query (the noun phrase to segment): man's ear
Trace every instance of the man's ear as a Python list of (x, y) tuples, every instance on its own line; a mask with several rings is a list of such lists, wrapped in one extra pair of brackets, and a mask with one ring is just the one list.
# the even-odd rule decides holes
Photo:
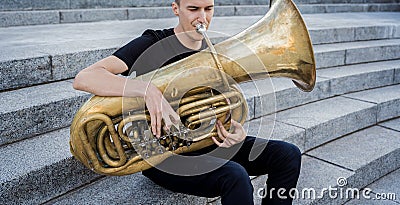
[(175, 15), (175, 16), (179, 16), (179, 6), (176, 2), (172, 2), (172, 9)]

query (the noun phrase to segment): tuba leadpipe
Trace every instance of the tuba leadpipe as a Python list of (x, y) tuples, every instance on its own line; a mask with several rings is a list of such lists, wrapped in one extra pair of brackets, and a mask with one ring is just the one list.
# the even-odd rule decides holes
[[(247, 81), (269, 77), (284, 77), (292, 79), (296, 86), (304, 91), (311, 91), (315, 84), (316, 76), (314, 55), (309, 33), (299, 11), (291, 0), (277, 0), (272, 2), (271, 6), (267, 14), (257, 22), (242, 32), (214, 46), (218, 55), (218, 59), (223, 68), (223, 72), (219, 70), (208, 49), (201, 51), (186, 58), (163, 67), (158, 70), (134, 78), (152, 83), (160, 89), (164, 96), (181, 117), (182, 123), (179, 129), (173, 129), (169, 132), (163, 132), (159, 140), (154, 137), (149, 128), (150, 117), (146, 109), (144, 99), (139, 97), (109, 97), (93, 96), (77, 111), (70, 128), (70, 149), (75, 158), (97, 173), (109, 175), (125, 175), (145, 170), (158, 164), (172, 155), (194, 151), (214, 144), (210, 137), (217, 136), (215, 125), (217, 119), (221, 121), (226, 129), (230, 129), (230, 118), (243, 124), (247, 116), (247, 102), (235, 84)], [(226, 76), (229, 86), (221, 83)]]

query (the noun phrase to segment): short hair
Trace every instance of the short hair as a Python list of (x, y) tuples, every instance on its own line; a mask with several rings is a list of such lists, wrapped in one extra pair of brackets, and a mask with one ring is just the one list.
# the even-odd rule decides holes
[(174, 0), (178, 6), (179, 4), (180, 6), (180, 0)]

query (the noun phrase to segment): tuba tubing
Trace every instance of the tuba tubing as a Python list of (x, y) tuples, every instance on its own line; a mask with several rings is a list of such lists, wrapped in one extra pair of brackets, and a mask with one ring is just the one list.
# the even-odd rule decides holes
[[(247, 106), (246, 101), (234, 84), (252, 80), (270, 77), (284, 77), (292, 79), (295, 85), (303, 91), (310, 91), (315, 87), (316, 75), (314, 53), (308, 31), (300, 13), (292, 0), (274, 0), (266, 15), (253, 25), (236, 35), (216, 45), (215, 48), (224, 71), (222, 75), (226, 75), (230, 79), (231, 87), (221, 87), (221, 75), (215, 62), (207, 49), (154, 71), (134, 78), (152, 83), (160, 89), (166, 99), (174, 106), (179, 106), (183, 113), (189, 115), (184, 126), (185, 133), (178, 132), (179, 136), (164, 133), (162, 139), (157, 140), (148, 129), (149, 116), (146, 112), (145, 103), (142, 97), (110, 97), (92, 96), (76, 113), (70, 128), (70, 149), (74, 157), (96, 173), (108, 175), (126, 175), (145, 170), (161, 162), (172, 155), (194, 151), (214, 144), (210, 137), (217, 136), (214, 123), (217, 118), (223, 122), (226, 129), (230, 127), (230, 118), (243, 124), (247, 116)], [(205, 109), (215, 113), (215, 117), (201, 113), (206, 116), (204, 120), (193, 115), (202, 116), (196, 111)], [(182, 102), (189, 103), (182, 106)], [(194, 122), (190, 120), (196, 118)]]

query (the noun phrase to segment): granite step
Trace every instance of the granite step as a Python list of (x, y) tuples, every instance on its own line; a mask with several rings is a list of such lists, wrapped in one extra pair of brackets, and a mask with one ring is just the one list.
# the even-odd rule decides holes
[(1, 172), (0, 179), (1, 184), (0, 199), (0, 204), (37, 204), (76, 188), (102, 177), (98, 175), (86, 168), (76, 160), (73, 159), (69, 149), (69, 128), (64, 128), (33, 138), (21, 141), (8, 145), (0, 147), (1, 161), (2, 166), (0, 168)]
[(394, 86), (389, 86), (381, 88), (377, 88), (358, 92), (344, 95), (342, 96), (346, 97), (376, 104), (378, 109), (377, 120), (379, 122), (387, 120), (395, 117), (400, 116), (400, 85), (392, 85)]
[[(1, 75), (0, 90), (16, 89), (33, 85), (72, 78), (83, 68), (110, 54), (116, 49), (128, 41), (134, 36), (140, 35), (144, 28), (148, 27), (149, 20), (134, 20), (136, 21), (69, 24), (61, 25), (32, 26), (9, 28), (0, 28), (0, 38), (4, 39), (0, 45), (6, 52), (0, 52), (0, 69)], [(387, 51), (393, 51), (390, 58), (397, 58), (398, 40), (393, 38), (400, 38), (400, 13), (379, 13), (373, 14), (353, 13), (351, 14), (323, 14), (305, 15), (305, 19), (309, 26), (312, 40), (315, 44), (316, 58), (319, 67), (325, 67), (343, 65), (347, 63), (360, 63), (356, 60), (351, 60), (364, 54), (363, 49), (373, 50), (372, 55), (378, 56), (370, 59), (366, 56), (360, 59), (366, 62), (370, 61), (383, 60)], [(211, 28), (211, 35), (215, 39), (222, 40), (244, 29), (260, 18), (260, 16), (254, 16), (250, 18), (238, 17), (233, 18), (223, 17), (216, 17)], [(152, 23), (153, 29), (162, 28), (167, 24), (173, 26), (176, 22), (175, 17), (170, 19), (156, 20)], [(31, 73), (28, 77), (25, 73)], [(48, 36), (43, 38), (44, 33)], [(385, 40), (380, 41), (375, 39)]]
[(335, 96), (358, 91), (386, 86), (400, 83), (398, 75), (400, 72), (400, 60), (386, 61), (380, 62), (337, 67), (317, 70), (317, 80), (316, 85), (313, 91), (309, 93), (300, 91), (290, 80), (285, 79), (275, 78), (245, 83), (241, 85), (244, 94), (248, 100), (248, 104), (252, 105), (249, 118), (251, 119), (274, 113), (274, 112), (283, 110), (319, 100)]
[[(246, 126), (249, 134), (265, 137), (279, 138), (296, 144), (304, 151), (341, 136), (375, 124), (382, 111), (397, 109), (399, 103), (387, 103), (382, 100), (377, 104), (339, 96), (284, 110), (277, 113), (275, 119), (271, 115), (264, 118), (260, 118), (252, 120)], [(15, 186), (24, 189), (31, 184), (35, 184), (37, 179), (44, 174), (49, 173), (59, 173), (53, 177), (48, 176), (44, 177), (51, 185), (53, 180), (62, 181), (62, 176), (66, 175), (65, 179), (72, 179), (68, 176), (71, 171), (63, 166), (73, 167), (73, 170), (83, 170), (74, 166), (81, 166), (74, 163), (68, 150), (68, 129), (66, 128), (26, 140), (23, 140), (15, 143), (0, 147), (2, 154), (4, 160), (8, 160), (15, 156), (20, 159), (13, 162), (3, 162), (4, 175), (2, 181), (3, 190), (15, 190)], [(391, 93), (397, 90), (400, 85), (396, 85), (379, 88), (381, 93), (386, 92)], [(29, 164), (32, 163), (37, 163), (37, 159), (45, 160), (46, 166)], [(61, 141), (57, 140), (53, 142), (60, 145), (54, 146), (49, 142), (57, 135)], [(12, 197), (16, 194), (7, 192), (2, 194), (3, 198)], [(57, 153), (61, 155), (58, 159), (52, 156), (48, 157), (49, 153)], [(24, 167), (27, 163), (31, 169), (24, 169), (17, 171), (19, 167)], [(387, 102), (393, 101), (393, 97), (388, 97)], [(277, 134), (271, 133), (275, 123), (276, 125), (274, 130)], [(258, 133), (260, 127), (266, 128), (260, 133)], [(59, 150), (59, 146), (64, 147), (64, 151)], [(24, 196), (18, 196), (22, 201)], [(22, 181), (27, 184), (21, 186)], [(51, 192), (41, 190), (44, 192), (50, 194)], [(39, 181), (44, 184), (44, 179)], [(62, 186), (55, 190), (63, 189)], [(26, 158), (17, 157), (21, 155)], [(90, 181), (94, 178), (88, 177)], [(324, 112), (324, 116), (319, 114)], [(46, 150), (42, 146), (47, 146)], [(45, 189), (50, 187), (43, 186)], [(76, 187), (85, 183), (76, 185)], [(29, 174), (25, 173), (26, 170)]]
[(344, 205), (354, 205), (361, 204), (368, 205), (381, 204), (392, 205), (396, 205), (400, 204), (399, 195), (400, 192), (398, 184), (400, 183), (400, 169), (397, 169), (376, 181), (368, 186), (367, 188), (363, 189), (363, 191), (367, 192), (370, 190), (372, 190), (368, 198), (362, 197), (351, 200)]
[[(243, 83), (240, 86), (247, 100), (249, 107), (248, 119), (252, 119), (286, 109), (341, 94), (396, 84), (400, 82), (400, 60), (387, 61), (323, 69), (317, 71), (317, 83), (315, 89), (310, 93), (303, 92), (296, 88), (292, 82), (288, 79), (275, 78)], [(34, 86), (26, 88), (0, 93), (0, 118), (3, 122), (0, 126), (0, 145), (7, 144), (64, 127), (69, 126), (75, 113), (78, 109), (91, 95), (84, 92), (77, 91), (72, 88), (72, 80), (66, 80), (47, 84)]]
[(317, 68), (321, 69), (322, 68), (338, 66), (355, 64), (369, 62), (373, 62), (396, 59), (400, 59), (400, 39), (390, 39), (386, 40), (373, 40), (366, 42), (355, 42), (339, 43), (319, 45), (314, 45), (315, 56)]
[[(376, 201), (376, 193), (390, 193), (398, 195), (400, 193), (398, 187), (398, 180), (392, 177), (399, 176), (400, 166), (400, 126), (395, 129), (389, 129), (382, 127), (383, 122), (378, 124), (347, 135), (304, 153), (302, 157), (302, 167), (297, 188), (298, 195), (293, 204), (298, 205), (316, 204), (320, 205), (330, 204), (334, 205), (338, 204), (342, 204), (349, 200), (351, 200), (348, 204), (397, 204), (387, 199)], [(254, 194), (255, 204), (261, 204), (260, 189), (264, 188), (266, 180), (268, 176), (259, 176), (253, 180)], [(386, 122), (385, 123), (400, 125), (400, 117)], [(367, 197), (363, 197), (362, 191), (369, 188), (372, 192), (365, 192)], [(214, 199), (211, 204), (220, 204), (220, 199)], [(329, 189), (331, 194), (331, 198), (329, 194)], [(356, 196), (351, 195), (354, 192)]]
[[(370, 184), (393, 171), (400, 169), (400, 130), (394, 130), (385, 128), (378, 125), (362, 130), (331, 142), (306, 153), (305, 154), (302, 173), (300, 177), (299, 184), (300, 190), (304, 188), (315, 188), (317, 194), (321, 194), (322, 188), (336, 187), (337, 198), (330, 197), (326, 190), (325, 195), (312, 201), (313, 204), (342, 204), (351, 199), (352, 194), (346, 197), (346, 190), (362, 190), (362, 188), (368, 188), (372, 190), (370, 197), (374, 197), (374, 193), (381, 192), (378, 190), (383, 190), (388, 187), (387, 184), (382, 184), (378, 187)], [(364, 202), (368, 202), (374, 204), (389, 204), (390, 202), (385, 200), (376, 202), (372, 199), (365, 199), (360, 191), (358, 195)], [(307, 204), (310, 200), (302, 199), (298, 200), (299, 204)], [(368, 204), (356, 200), (352, 204)], [(344, 193), (342, 198), (340, 192)]]
[[(364, 124), (358, 128), (348, 129), (340, 136), (330, 142), (305, 153), (303, 157), (303, 166), (298, 188), (313, 188), (319, 191), (324, 187), (335, 186), (337, 177), (345, 177), (351, 187), (363, 187), (389, 172), (400, 167), (400, 163), (396, 157), (399, 153), (400, 132), (378, 126), (368, 127), (376, 123)], [(147, 179), (141, 173), (122, 177), (106, 177), (81, 187), (49, 201), (45, 204), (113, 204), (124, 203), (127, 199), (130, 203), (149, 204), (218, 204), (218, 199), (210, 199), (175, 193), (161, 188)], [(304, 128), (272, 120), (269, 116), (246, 122), (245, 127), (249, 134), (269, 139), (279, 139), (294, 143), (301, 148), (307, 141), (318, 137), (318, 133), (312, 132), (312, 128)], [(354, 120), (347, 120), (332, 106), (332, 102), (342, 101), (351, 100), (341, 97), (337, 97), (329, 101), (325, 101), (326, 107), (321, 108), (317, 102), (312, 106), (333, 114), (329, 116), (334, 122), (337, 117), (347, 124), (357, 124), (361, 123)], [(369, 112), (372, 104), (354, 100), (348, 116), (359, 113), (360, 107), (363, 107), (364, 111)], [(339, 130), (342, 125), (333, 123), (322, 123), (318, 126), (326, 132), (332, 133), (332, 130)], [(262, 187), (266, 176), (261, 176), (252, 180), (256, 191)], [(371, 147), (375, 138), (380, 139), (375, 148)], [(321, 198), (317, 204), (323, 204), (330, 199)], [(365, 160), (356, 161), (355, 154)], [(369, 152), (359, 152), (362, 150), (373, 150)], [(297, 204), (304, 204), (309, 202), (301, 201)], [(372, 122), (377, 116), (371, 116)], [(353, 147), (356, 141), (359, 147)], [(369, 116), (362, 115), (363, 120)], [(350, 145), (355, 149), (348, 149)], [(321, 111), (316, 109), (315, 113)], [(312, 135), (310, 139), (306, 137)]]
[[(400, 85), (399, 84), (353, 93), (322, 100), (281, 111), (270, 117), (277, 121), (298, 127), (306, 129), (304, 150), (309, 150), (315, 147), (357, 130), (367, 127), (391, 118), (398, 117), (400, 108)], [(325, 127), (333, 127), (338, 129), (332, 129), (326, 130)]]
[(27, 138), (34, 137), (41, 134), (64, 127), (68, 127), (71, 123), (74, 114), (84, 102), (88, 99), (90, 95), (84, 92), (77, 91), (72, 88), (72, 81), (62, 81), (43, 85), (34, 86), (22, 89), (0, 93), (0, 119), (2, 123), (0, 125), (0, 146)]
[[(0, 27), (22, 26), (31, 25), (56, 24), (105, 21), (118, 20), (149, 19), (166, 18), (174, 18), (170, 5), (166, 7), (140, 7), (106, 8), (94, 8), (59, 10), (43, 10), (21, 11), (0, 11), (0, 19), (4, 19), (0, 22)], [(347, 3), (337, 4), (330, 4), (324, 3), (322, 4), (296, 4), (302, 14), (328, 13), (351, 12), (389, 12), (400, 11), (400, 3), (359, 3), (351, 4)], [(244, 16), (263, 15), (268, 11), (269, 5), (233, 5), (231, 6), (216, 6), (215, 16)]]
[[(132, 7), (155, 7), (170, 6), (172, 1), (138, 0), (122, 0), (118, 1), (102, 0), (91, 1), (83, 0), (73, 0), (75, 1), (67, 0), (60, 0), (46, 1), (42, 0), (26, 2), (18, 1), (0, 0), (0, 11), (9, 11), (32, 10), (44, 10), (67, 9), (76, 9), (99, 8), (109, 8)], [(295, 3), (302, 4), (321, 4), (328, 3), (326, 4), (339, 3), (395, 3), (399, 3), (400, 1), (396, 0), (294, 0)], [(269, 4), (269, 0), (220, 0), (215, 2), (215, 5), (265, 5)]]

